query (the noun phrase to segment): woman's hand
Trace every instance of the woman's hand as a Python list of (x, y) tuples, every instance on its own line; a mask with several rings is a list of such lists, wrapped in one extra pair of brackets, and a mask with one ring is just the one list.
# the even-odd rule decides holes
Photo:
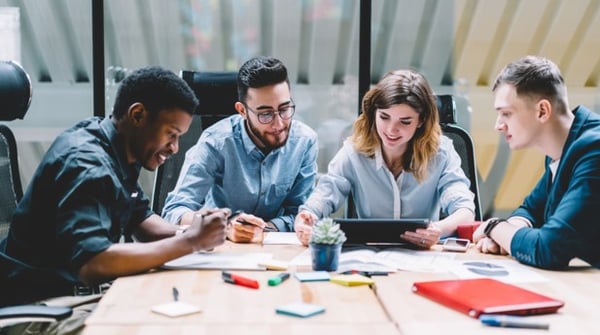
[(294, 229), (298, 238), (303, 245), (307, 246), (310, 240), (312, 233), (312, 227), (317, 219), (315, 215), (308, 211), (304, 210), (304, 211), (299, 212), (295, 219), (294, 225)]
[(439, 241), (441, 234), (441, 230), (434, 225), (430, 225), (427, 229), (418, 229), (414, 232), (408, 231), (400, 235), (401, 238), (421, 248), (425, 249), (429, 249)]

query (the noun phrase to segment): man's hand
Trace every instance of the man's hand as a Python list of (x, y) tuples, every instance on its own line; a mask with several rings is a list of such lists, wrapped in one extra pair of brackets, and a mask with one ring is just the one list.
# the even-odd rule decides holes
[(302, 211), (296, 216), (294, 224), (294, 229), (298, 238), (303, 245), (306, 246), (308, 245), (310, 238), (312, 234), (312, 227), (317, 219), (315, 215), (308, 211)]
[(497, 244), (497, 243), (490, 238), (485, 237), (485, 238), (480, 239), (476, 244), (477, 249), (481, 252), (484, 253), (497, 254), (504, 255), (508, 255), (508, 252)]
[(227, 233), (227, 238), (233, 242), (238, 243), (242, 243), (261, 242), (263, 238), (263, 230), (267, 225), (262, 219), (250, 214), (242, 213), (229, 219)]
[(192, 245), (194, 251), (205, 250), (210, 250), (224, 243), (225, 241), (227, 222), (227, 218), (230, 213), (229, 209), (203, 209), (194, 214), (200, 218), (193, 220), (191, 225), (184, 233)]

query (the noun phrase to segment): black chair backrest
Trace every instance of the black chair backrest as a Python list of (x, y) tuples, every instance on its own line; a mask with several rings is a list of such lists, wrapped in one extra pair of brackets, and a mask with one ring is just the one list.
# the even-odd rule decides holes
[[(454, 147), (461, 159), (461, 167), (470, 182), (470, 190), (474, 193), (475, 213), (475, 220), (480, 221), (482, 217), (477, 174), (477, 168), (474, 148), (472, 139), (468, 132), (462, 128), (456, 125), (456, 107), (452, 95), (437, 95), (436, 99), (442, 133), (451, 139)], [(346, 217), (357, 217), (355, 206), (351, 193), (346, 201)]]
[[(16, 143), (14, 135), (10, 128), (5, 125), (0, 125), (0, 241), (4, 239), (8, 233), (13, 214), (16, 208), (18, 202), (22, 197), (22, 188), (18, 163), (18, 156)], [(0, 61), (0, 121), (11, 121), (17, 119), (23, 119), (30, 105), (32, 94), (32, 88), (30, 78), (22, 67), (17, 63), (13, 61)]]
[(0, 189), (2, 190), (0, 193), (0, 240), (2, 240), (8, 233), (13, 214), (16, 208), (17, 203), (22, 199), (22, 188), (19, 171), (16, 143), (13, 133), (6, 125), (0, 125)]
[(152, 208), (154, 212), (160, 215), (167, 195), (175, 186), (182, 166), (185, 159), (185, 154), (192, 146), (196, 144), (203, 130), (209, 127), (219, 120), (236, 113), (234, 105), (237, 100), (237, 72), (208, 72), (182, 71), (182, 77), (194, 91), (199, 101), (199, 105), (188, 132), (181, 137), (179, 143), (179, 151), (159, 167), (155, 175)]
[(441, 127), (443, 134), (452, 140), (453, 145), (461, 160), (461, 167), (470, 182), (470, 190), (474, 193), (475, 213), (475, 220), (478, 221), (482, 220), (482, 214), (479, 193), (480, 195), (477, 174), (477, 167), (473, 140), (468, 132), (456, 124), (456, 105), (452, 95), (436, 95)]

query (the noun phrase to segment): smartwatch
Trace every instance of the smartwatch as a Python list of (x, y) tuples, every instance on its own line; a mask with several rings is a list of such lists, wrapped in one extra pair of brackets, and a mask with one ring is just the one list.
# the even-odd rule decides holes
[(491, 238), (490, 233), (491, 235), (492, 230), (501, 222), (507, 222), (507, 219), (493, 218), (489, 220), (485, 228), (484, 227), (484, 232), (483, 232), (486, 237)]

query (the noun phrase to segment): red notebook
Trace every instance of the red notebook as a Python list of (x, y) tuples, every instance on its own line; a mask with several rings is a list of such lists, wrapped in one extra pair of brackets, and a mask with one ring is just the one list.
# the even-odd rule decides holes
[(564, 302), (509, 284), (489, 278), (481, 278), (477, 279), (467, 279), (421, 282), (415, 282), (412, 288), (413, 292), (478, 319), (481, 314), (496, 314), (527, 315), (553, 313), (563, 306)]

